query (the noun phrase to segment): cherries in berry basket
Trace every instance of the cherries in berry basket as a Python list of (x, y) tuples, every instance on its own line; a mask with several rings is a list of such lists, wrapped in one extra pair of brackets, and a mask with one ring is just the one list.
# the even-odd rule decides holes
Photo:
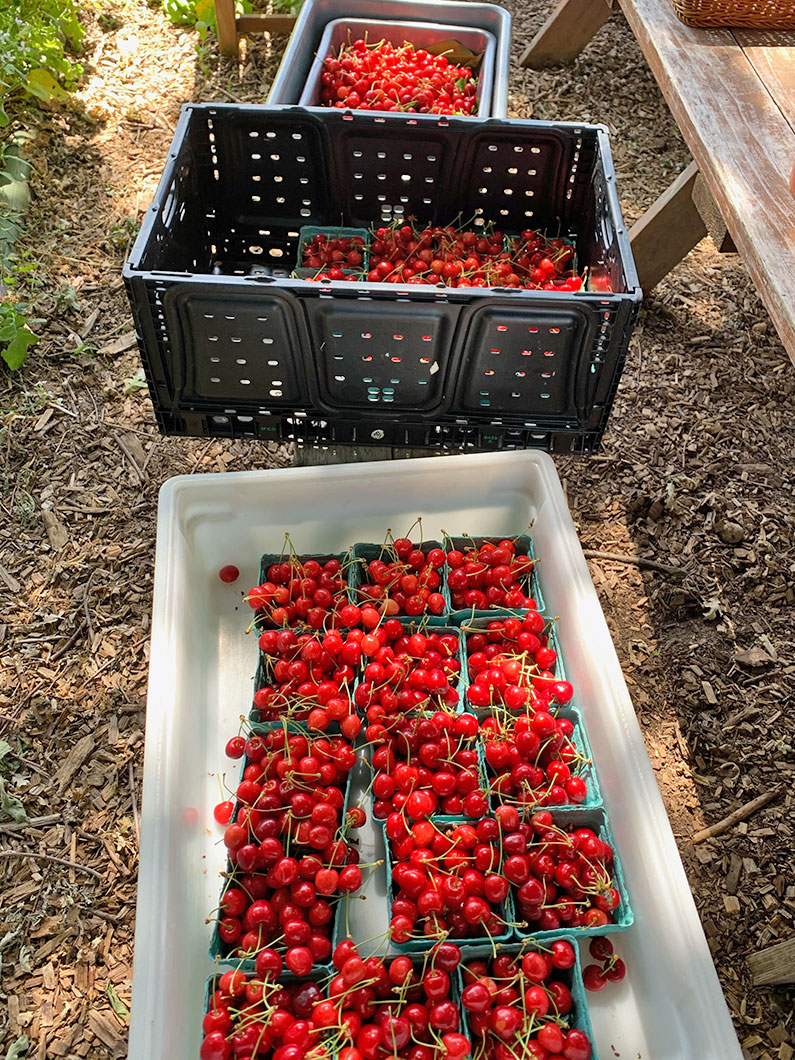
[(597, 811), (587, 818), (593, 825), (579, 825), (563, 814), (556, 817), (548, 810), (541, 810), (528, 817), (521, 815), (515, 806), (503, 805), (494, 812), (502, 828), (504, 853), (503, 872), (514, 887), (517, 920), (525, 922), (527, 933), (572, 929), (605, 927), (616, 922), (616, 917), (622, 914), (625, 922), (631, 916), (628, 910), (621, 910), (622, 898), (614, 877), (614, 850), (603, 834), (602, 815)]
[(576, 961), (574, 946), (567, 939), (557, 939), (546, 943), (533, 942), (516, 951), (501, 953), (482, 959), (468, 959), (462, 966), (463, 985), (461, 1004), (473, 1041), (473, 1055), (479, 1060), (513, 1060), (517, 1057), (540, 1060), (559, 1055), (567, 1060), (590, 1060), (592, 1047), (588, 1034), (576, 1024), (578, 1017), (571, 989)]
[(376, 606), (380, 612), (388, 617), (400, 616), (417, 617), (424, 615), (441, 616), (448, 606), (442, 591), (445, 552), (437, 542), (414, 542), (408, 537), (394, 538), (389, 530), (382, 546), (357, 546), (357, 556), (361, 565), (357, 591), (359, 603), (363, 606), (368, 603)]
[(578, 805), (585, 802), (589, 794), (589, 784), (585, 774), (590, 761), (582, 754), (573, 741), (575, 723), (572, 717), (554, 716), (543, 709), (514, 715), (504, 711), (483, 720), (481, 728), (492, 805), (515, 805), (522, 811), (532, 807)]
[[(429, 627), (425, 623), (404, 625), (397, 619), (382, 620), (362, 639), (363, 667), (362, 678), (355, 690), (354, 701), (357, 708), (364, 712), (369, 725), (381, 727), (368, 729), (368, 742), (380, 737), (382, 728), (391, 728), (392, 721), (417, 713), (429, 714), (440, 710), (453, 711), (457, 708), (462, 667), (459, 655), (460, 635), (457, 629), (442, 627)], [(364, 616), (373, 608), (363, 608)]]
[(352, 626), (358, 622), (358, 611), (354, 615), (352, 621), (346, 621), (345, 609), (349, 602), (349, 570), (352, 560), (349, 553), (338, 556), (301, 556), (296, 553), (287, 534), (284, 551), (265, 567), (265, 577), (262, 583), (251, 588), (245, 599), (256, 613), (257, 627), (299, 627), (303, 625), (313, 629), (324, 629), (330, 626)]
[(328, 985), (329, 1001), (316, 1006), (314, 1020), (336, 1033), (339, 1044), (354, 1043), (340, 1050), (340, 1060), (460, 1060), (470, 1053), (470, 1042), (459, 1031), (460, 1013), (454, 1001), (454, 979), (462, 956), (458, 946), (446, 941), (423, 954), (363, 958), (351, 940), (344, 940), (334, 949), (333, 962), (337, 972)]
[(341, 736), (328, 738), (289, 730), (285, 727), (234, 738), (227, 743), (227, 754), (235, 760), (245, 754), (245, 768), (235, 793), (234, 815), (223, 834), (229, 862), (216, 930), (220, 949), (227, 956), (256, 959), (259, 975), (284, 961), (288, 969), (298, 976), (329, 960), (335, 905), (341, 896), (358, 891), (363, 881), (356, 848), (347, 841), (348, 830), (363, 825), (366, 815), (359, 807), (351, 808), (343, 819), (346, 786), (357, 757), (350, 742)]
[(436, 814), (480, 818), (488, 813), (489, 805), (478, 756), (478, 720), (470, 714), (453, 715), (440, 711), (431, 716), (400, 718), (387, 730), (380, 726), (369, 726), (366, 734), (375, 746), (372, 754), (374, 817), (383, 819), (396, 812), (405, 814), (408, 821), (419, 821)]
[(557, 653), (549, 644), (549, 631), (552, 625), (537, 612), (530, 609), (521, 617), (476, 621), (461, 627), (466, 636), (468, 675), (470, 682), (467, 692), (467, 700), (471, 707), (550, 712), (554, 707), (567, 705), (574, 695), (571, 683), (556, 677)]
[(362, 654), (361, 645), (364, 635), (361, 629), (341, 631), (332, 628), (324, 633), (302, 633), (291, 629), (265, 630), (259, 636), (260, 662), (257, 685), (253, 700), (255, 721), (282, 720), (305, 721), (310, 729), (324, 731), (333, 723), (338, 724), (343, 734), (352, 739), (361, 729), (361, 721), (354, 712), (351, 691)]
[(502, 850), (500, 828), (496, 818), (484, 817), (476, 823), (443, 823), (431, 820), (409, 821), (402, 813), (392, 813), (386, 818), (385, 831), (392, 859), (389, 937), (398, 944), (431, 939), (453, 939), (504, 938), (511, 926), (505, 918), (505, 902), (510, 890), (509, 882), (501, 870)]
[(447, 558), (447, 585), (450, 591), (452, 609), (482, 610), (494, 608), (521, 609), (537, 609), (537, 604), (531, 592), (531, 576), (535, 567), (535, 561), (531, 555), (529, 538), (484, 539), (465, 536), (453, 538), (442, 532)]

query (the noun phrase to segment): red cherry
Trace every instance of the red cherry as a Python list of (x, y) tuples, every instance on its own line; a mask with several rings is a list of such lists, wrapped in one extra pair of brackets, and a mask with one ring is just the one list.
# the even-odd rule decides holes
[(235, 566), (230, 564), (222, 567), (219, 571), (219, 578), (226, 583), (233, 583), (240, 577), (240, 570)]

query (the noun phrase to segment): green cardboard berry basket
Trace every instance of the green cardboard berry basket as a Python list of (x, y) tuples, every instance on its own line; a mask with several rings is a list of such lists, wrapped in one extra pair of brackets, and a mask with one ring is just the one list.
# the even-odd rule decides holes
[[(261, 688), (267, 683), (267, 668), (264, 654), (259, 650), (254, 682), (254, 691), (252, 695), (252, 704), (249, 711), (248, 720), (253, 730), (268, 731), (275, 726), (280, 727), (283, 723), (302, 731), (309, 731), (306, 718), (298, 719), (287, 717), (275, 719), (262, 719), (260, 710), (254, 705), (253, 696)], [(327, 729), (323, 731), (329, 735), (338, 735), (340, 731), (339, 722), (331, 722)], [(289, 627), (284, 628), (289, 628), (298, 636), (308, 632), (318, 635), (323, 631)], [(349, 697), (353, 706), (353, 693), (358, 677), (355, 677), (349, 692)]]
[[(234, 957), (228, 954), (228, 948), (220, 937), (217, 919), (213, 928), (209, 950), (209, 957), (225, 968), (234, 967), (248, 973), (255, 971), (255, 959)], [(330, 901), (334, 909), (331, 937), (332, 953), (340, 937), (343, 903), (347, 903), (349, 895), (340, 895)], [(344, 824), (350, 804), (353, 782), (351, 769), (348, 773), (344, 793), (344, 799), (341, 817)], [(226, 877), (219, 893), (219, 904), (226, 890), (234, 883), (236, 870), (227, 859)], [(256, 731), (265, 732), (282, 727), (282, 722), (267, 722), (261, 724)], [(332, 970), (331, 960), (314, 966), (313, 972), (317, 970), (325, 974)], [(241, 761), (240, 777), (241, 781), (249, 760), (245, 756)], [(290, 724), (287, 731), (306, 733), (298, 725)], [(236, 817), (238, 804), (236, 799), (232, 819)], [(279, 943), (275, 947), (280, 953), (283, 948)], [(317, 737), (322, 737), (325, 733), (317, 733)]]
[(359, 237), (363, 239), (363, 245), (361, 249), (363, 258), (361, 266), (355, 268), (349, 266), (341, 269), (344, 275), (365, 279), (369, 270), (369, 247), (371, 235), (368, 229), (360, 228), (332, 226), (303, 226), (299, 231), (299, 241), (296, 260), (296, 266), (292, 272), (295, 277), (305, 279), (314, 279), (324, 268), (318, 269), (302, 266), (304, 246), (318, 235), (326, 235), (329, 239), (336, 238), (350, 238)]
[[(547, 806), (540, 804), (528, 805), (521, 808), (519, 812), (534, 812), (539, 809), (548, 809), (563, 813), (579, 810), (601, 808), (604, 804), (591, 749), (579, 711), (567, 707), (558, 709), (556, 716), (569, 719), (574, 725), (572, 742), (585, 761), (578, 775), (582, 776), (588, 786), (588, 794), (584, 803)], [(491, 775), (485, 759), (485, 743), (483, 753), (483, 767), (489, 785), (491, 813), (504, 803), (499, 795), (491, 790)]]
[[(634, 915), (626, 885), (620, 857), (608, 821), (608, 816), (604, 809), (574, 809), (564, 810), (549, 807), (555, 825), (569, 831), (582, 827), (592, 828), (601, 839), (612, 847), (614, 855), (612, 870), (612, 882), (620, 897), (619, 907), (614, 911), (614, 922), (595, 927), (561, 927), (554, 930), (533, 930), (532, 922), (526, 927), (515, 926), (513, 938), (521, 940), (528, 938), (546, 939), (565, 933), (577, 939), (613, 934), (626, 930), (634, 924)], [(512, 884), (511, 891), (512, 895), (516, 888)], [(518, 921), (519, 913), (517, 908), (516, 916)]]
[[(526, 953), (548, 950), (552, 942), (562, 940), (571, 943), (575, 956), (575, 963), (570, 969), (558, 970), (556, 977), (567, 986), (571, 993), (573, 1004), (571, 1013), (559, 1019), (567, 1029), (577, 1028), (586, 1034), (592, 1046), (591, 1060), (599, 1060), (596, 1050), (582, 974), (582, 967), (577, 939), (570, 933), (561, 931), (544, 940), (527, 938), (521, 943), (513, 943), (499, 948), (500, 955), (512, 955), (521, 956)], [(481, 944), (462, 947), (462, 959), (456, 973), (456, 984), (457, 998), (462, 1015), (464, 1033), (475, 1047), (478, 1039), (472, 1032), (460, 1000), (464, 986), (463, 969), (470, 960), (490, 961), (495, 955), (491, 946)]]
[[(536, 610), (542, 612), (546, 609), (537, 572), (537, 562), (532, 535), (522, 534), (510, 539), (516, 543), (517, 549), (531, 558), (535, 566), (528, 578), (523, 579), (523, 583), (530, 590), (529, 594), (536, 602)], [(460, 550), (473, 545), (478, 548), (485, 543), (499, 544), (503, 539), (508, 539), (509, 535), (474, 536), (452, 535), (445, 534), (444, 539), (451, 547)], [(453, 616), (456, 621), (460, 619), (507, 617), (514, 615), (521, 618), (524, 612), (499, 607), (484, 609), (459, 609), (453, 612)], [(445, 567), (446, 574), (449, 574), (449, 568)]]
[[(468, 662), (469, 654), (466, 642), (467, 635), (474, 632), (485, 631), (490, 623), (512, 617), (521, 619), (527, 612), (507, 611), (500, 613), (496, 612), (477, 618), (471, 618), (472, 612), (467, 612), (463, 617), (461, 612), (454, 613), (453, 621), (463, 634), (462, 641), (465, 659), (465, 674), (468, 687), (470, 682), (468, 674)], [(564, 661), (556, 631), (556, 622), (552, 619), (546, 618), (545, 631), (548, 638), (548, 646), (556, 652), (557, 656), (555, 671), (555, 678), (561, 680), (567, 680)], [(487, 717), (491, 713), (492, 707), (478, 707), (468, 704), (465, 699), (464, 708), (480, 718)], [(556, 713), (564, 708), (554, 708), (552, 712)]]
[[(498, 906), (498, 915), (506, 924), (506, 930), (499, 935), (494, 935), (490, 941), (487, 935), (463, 939), (450, 937), (449, 941), (461, 947), (483, 943), (501, 945), (511, 941), (513, 936), (514, 910), (511, 887), (505, 900)], [(387, 926), (391, 920), (391, 911), (394, 889), (392, 878), (393, 859), (391, 853), (390, 841), (384, 827), (383, 836), (385, 853)], [(390, 944), (398, 953), (407, 953), (420, 952), (432, 948), (440, 939), (430, 937), (414, 938), (405, 943), (398, 943), (391, 939)], [(434, 819), (434, 824), (472, 824), (472, 820), (462, 817), (442, 820)]]
[[(366, 566), (370, 561), (384, 557), (387, 561), (391, 558), (388, 547), (383, 543), (378, 544), (359, 542), (353, 545), (353, 554), (356, 562), (352, 570), (351, 582), (355, 591), (357, 603), (362, 604), (367, 598), (359, 595), (359, 589), (367, 580), (364, 575)], [(420, 621), (424, 619), (430, 625), (452, 626), (450, 596), (447, 587), (447, 567), (446, 563), (439, 569), (440, 585), (437, 591), (442, 595), (445, 601), (445, 610), (439, 615), (425, 613), (417, 616), (405, 615), (388, 616), (410, 621)], [(421, 546), (426, 555), (430, 550), (443, 547), (438, 540), (423, 540)]]
[[(336, 559), (345, 572), (345, 576), (348, 582), (347, 596), (349, 604), (355, 602), (355, 595), (351, 586), (351, 576), (354, 563), (352, 549), (345, 552), (333, 554), (307, 554), (297, 553), (296, 558), (302, 562), (314, 560), (322, 564), (332, 559)], [(275, 554), (267, 553), (261, 556), (259, 567), (259, 584), (266, 583), (268, 569), (273, 565), (290, 560), (290, 552)], [(255, 612), (255, 626), (257, 630), (288, 627), (275, 627), (264, 619), (259, 612)]]

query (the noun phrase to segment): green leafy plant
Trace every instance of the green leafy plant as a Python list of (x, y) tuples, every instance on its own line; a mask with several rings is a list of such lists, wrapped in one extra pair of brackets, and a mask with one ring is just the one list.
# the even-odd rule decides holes
[(5, 301), (0, 304), (0, 351), (0, 355), (10, 369), (15, 370), (23, 365), (27, 357), (29, 348), (37, 343), (38, 338), (30, 329), (27, 318), (17, 305)]
[[(210, 0), (163, 0), (163, 9), (173, 23), (194, 26), (199, 33), (201, 40), (204, 40), (208, 32), (217, 33), (214, 2)], [(301, 8), (303, 0), (270, 0), (273, 13), (297, 15)], [(250, 13), (254, 8), (250, 0), (235, 0), (235, 10), (237, 15)]]
[(84, 31), (77, 17), (77, 0), (16, 0), (12, 3), (0, 4), (0, 128), (10, 123), (9, 108), (25, 100), (36, 99), (48, 102), (63, 101), (82, 75), (83, 67), (68, 54), (79, 49)]

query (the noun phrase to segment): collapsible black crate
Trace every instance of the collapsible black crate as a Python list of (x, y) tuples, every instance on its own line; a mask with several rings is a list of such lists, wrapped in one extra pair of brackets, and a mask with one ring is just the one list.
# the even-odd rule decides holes
[[(597, 446), (605, 428), (641, 296), (616, 193), (605, 128), (580, 124), (425, 116), (381, 116), (334, 110), (319, 115), (299, 108), (204, 104), (184, 107), (161, 183), (124, 271), (144, 366), (160, 429), (166, 434), (293, 439), (306, 443), (369, 444), (460, 449), (526, 448), (586, 452)], [(301, 226), (314, 225), (368, 227), (399, 219), (442, 225), (459, 220), (476, 228), (492, 221), (509, 235), (530, 227), (573, 238), (580, 265), (589, 265), (587, 290), (575, 293), (340, 282), (314, 282), (292, 278)]]

